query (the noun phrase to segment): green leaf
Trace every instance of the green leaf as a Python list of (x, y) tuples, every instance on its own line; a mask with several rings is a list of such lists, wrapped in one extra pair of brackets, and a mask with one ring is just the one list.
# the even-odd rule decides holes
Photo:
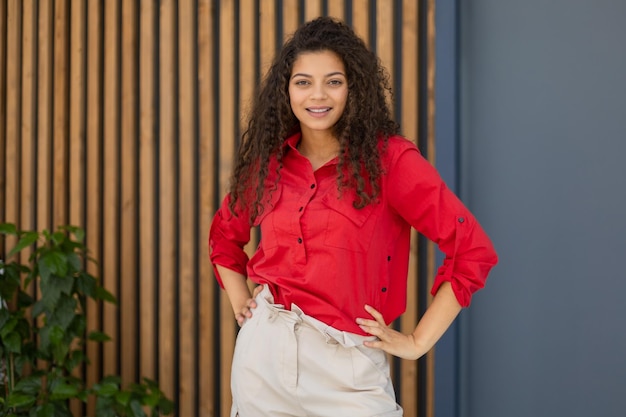
[(89, 340), (99, 342), (104, 342), (112, 340), (107, 334), (102, 332), (97, 331), (93, 331), (89, 333), (88, 338)]
[(48, 318), (48, 323), (51, 325), (56, 325), (60, 326), (63, 331), (66, 331), (74, 319), (76, 315), (76, 300), (74, 297), (66, 295), (61, 295), (54, 309)]
[[(4, 329), (5, 323), (7, 323), (11, 316), (11, 315), (8, 309), (4, 308), (0, 308), (0, 329)], [(0, 330), (0, 336), (2, 332)]]
[(115, 399), (117, 403), (125, 407), (127, 406), (130, 400), (132, 393), (129, 391), (121, 391), (115, 394)]
[(109, 398), (115, 396), (119, 391), (119, 382), (110, 377), (104, 379), (98, 384), (94, 385), (93, 389), (99, 397)]
[(73, 271), (80, 271), (82, 268), (82, 261), (80, 257), (75, 253), (72, 253), (68, 254), (68, 263), (71, 267)]
[(97, 288), (96, 286), (95, 297), (93, 297), (97, 300), (102, 300), (113, 303), (113, 304), (117, 304), (117, 300), (114, 295), (102, 287), (98, 286)]
[(37, 407), (35, 415), (37, 417), (55, 417), (54, 414), (54, 408), (53, 404), (49, 403), (45, 404), (44, 404)]
[(49, 251), (41, 256), (39, 259), (38, 264), (43, 279), (44, 271), (47, 276), (52, 274), (60, 276), (65, 276), (68, 270), (67, 259), (66, 255), (61, 252), (55, 251)]
[(79, 392), (79, 388), (75, 385), (70, 384), (66, 383), (61, 383), (53, 388), (51, 391), (50, 400), (62, 400), (76, 397)]
[(57, 246), (62, 244), (66, 239), (66, 237), (65, 233), (59, 231), (57, 232), (52, 233), (51, 238), (51, 239)]
[(0, 223), (0, 234), (9, 235), (17, 235), (17, 229), (15, 225), (11, 223)]
[(5, 323), (0, 329), (0, 337), (3, 339), (10, 333), (14, 330), (18, 322), (18, 318), (14, 315), (11, 315), (9, 311), (9, 319), (5, 321)]
[(36, 376), (29, 376), (21, 380), (14, 386), (14, 391), (36, 396), (40, 391), (42, 386), (42, 382), (40, 377)]
[(18, 305), (21, 309), (22, 308), (28, 307), (32, 305), (34, 301), (33, 297), (29, 294), (20, 289), (18, 292)]
[(98, 396), (96, 403), (96, 416), (101, 417), (116, 417), (115, 411), (113, 407), (114, 403), (114, 397), (104, 397)]
[(136, 400), (132, 400), (130, 403), (130, 408), (133, 412), (133, 416), (138, 417), (147, 417), (141, 406), (140, 402)]
[(82, 273), (77, 277), (76, 282), (77, 290), (84, 294), (88, 297), (93, 298), (96, 293), (97, 280), (92, 276), (86, 273)]
[(58, 345), (62, 343), (63, 343), (64, 334), (63, 330), (60, 326), (56, 325), (50, 326), (50, 330), (48, 334), (49, 340), (51, 345)]
[(21, 352), (22, 341), (19, 334), (17, 332), (13, 332), (4, 337), (3, 336), (2, 344), (3, 342), (6, 352), (19, 353)]
[(19, 252), (25, 248), (30, 246), (34, 244), (37, 240), (39, 238), (39, 234), (36, 232), (25, 232), (20, 239), (15, 247), (9, 252), (8, 257), (10, 257)]
[(8, 396), (6, 403), (6, 408), (15, 408), (28, 407), (34, 404), (36, 400), (36, 397), (31, 395), (13, 392)]

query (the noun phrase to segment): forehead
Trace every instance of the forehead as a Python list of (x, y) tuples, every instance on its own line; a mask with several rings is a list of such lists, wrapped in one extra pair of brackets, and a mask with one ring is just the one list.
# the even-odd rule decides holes
[(343, 62), (339, 55), (332, 51), (328, 50), (323, 50), (319, 51), (309, 51), (300, 53), (296, 58), (292, 66), (292, 74), (300, 71), (307, 72), (316, 72), (321, 71), (325, 72), (330, 70), (343, 72), (345, 71)]

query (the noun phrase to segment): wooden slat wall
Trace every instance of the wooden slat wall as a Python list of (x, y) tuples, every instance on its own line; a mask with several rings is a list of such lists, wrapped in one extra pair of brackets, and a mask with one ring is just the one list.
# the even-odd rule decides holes
[[(69, 223), (85, 227), (87, 244), (99, 264), (88, 267), (120, 301), (119, 306), (88, 304), (88, 328), (104, 330), (115, 339), (103, 347), (89, 343), (85, 350), (92, 364), (80, 372), (90, 385), (106, 374), (120, 374), (127, 383), (144, 376), (158, 380), (163, 390), (176, 401), (178, 416), (229, 416), (230, 401), (229, 371), (237, 329), (225, 294), (216, 286), (208, 260), (206, 240), (211, 218), (227, 188), (233, 160), (253, 93), (280, 43), (304, 21), (323, 14), (343, 18), (376, 51), (390, 73), (394, 88), (393, 108), (404, 134), (422, 144), (423, 151), (433, 160), (434, 0), (393, 0), (145, 0), (138, 2), (115, 0), (0, 0), (0, 221), (16, 222), (20, 228), (42, 230)], [(399, 399), (408, 415), (433, 416), (433, 355), (419, 362), (394, 360), (392, 368)], [(434, 272), (432, 247), (419, 251), (416, 235), (411, 257), (408, 312), (395, 325), (404, 332), (412, 331), (423, 308), (417, 300), (427, 300), (414, 277)], [(94, 403), (72, 405), (76, 415), (93, 414)], [(0, 242), (0, 256), (12, 242)]]

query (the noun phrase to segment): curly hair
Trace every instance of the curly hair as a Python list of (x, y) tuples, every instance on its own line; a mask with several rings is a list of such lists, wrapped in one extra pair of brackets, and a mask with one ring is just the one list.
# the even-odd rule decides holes
[(276, 177), (272, 189), (276, 189), (280, 177), (285, 139), (299, 130), (299, 122), (291, 110), (288, 88), (293, 65), (300, 54), (307, 52), (332, 51), (340, 57), (344, 64), (348, 86), (348, 96), (344, 112), (333, 128), (333, 132), (340, 143), (337, 184), (340, 191), (345, 187), (353, 187), (357, 197), (353, 207), (362, 208), (374, 201), (380, 192), (380, 179), (382, 172), (379, 145), (381, 136), (386, 146), (388, 137), (396, 133), (399, 127), (391, 117), (391, 112), (386, 98), (392, 94), (388, 75), (379, 59), (346, 23), (329, 17), (321, 17), (304, 24), (288, 39), (274, 59), (255, 99), (250, 113), (247, 128), (243, 134), (238, 156), (233, 173), (230, 191), (231, 196), (230, 209), (234, 214), (237, 203), (249, 209), (250, 223), (262, 212), (271, 159), (276, 158)]

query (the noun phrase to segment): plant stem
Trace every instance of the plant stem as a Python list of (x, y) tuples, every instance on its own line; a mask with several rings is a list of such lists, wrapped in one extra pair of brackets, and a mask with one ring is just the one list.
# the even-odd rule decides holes
[(8, 365), (8, 370), (7, 375), (8, 373), (9, 382), (8, 393), (12, 393), (15, 384), (14, 369), (14, 363), (13, 352), (11, 352), (10, 354), (9, 352)]

